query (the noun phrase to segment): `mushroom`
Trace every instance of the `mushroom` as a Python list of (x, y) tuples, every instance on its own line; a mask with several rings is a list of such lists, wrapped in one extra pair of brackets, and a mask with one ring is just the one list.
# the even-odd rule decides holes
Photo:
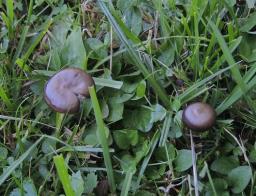
[(89, 96), (89, 92), (88, 87), (95, 85), (92, 77), (81, 69), (77, 68), (67, 68), (58, 72), (52, 76), (45, 86), (44, 93), (44, 98), (46, 102), (49, 106), (51, 108), (55, 111), (61, 113), (75, 113), (79, 111), (80, 104), (80, 100), (85, 97)]
[(208, 104), (200, 102), (196, 102), (189, 105), (184, 109), (182, 116), (182, 120), (186, 126), (192, 130), (196, 130), (201, 131), (206, 130), (212, 127), (215, 123), (216, 117), (216, 113), (214, 109)]

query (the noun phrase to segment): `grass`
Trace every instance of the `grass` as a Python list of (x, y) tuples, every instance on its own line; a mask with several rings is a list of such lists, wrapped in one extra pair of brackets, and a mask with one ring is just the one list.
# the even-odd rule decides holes
[(71, 196), (75, 196), (75, 193), (72, 187), (72, 185), (69, 177), (68, 172), (65, 161), (62, 155), (58, 155), (53, 157), (53, 160), (57, 170), (58, 175), (62, 184), (66, 195)]
[[(255, 111), (256, 60), (255, 55), (255, 8), (252, 0), (242, 1), (195, 0), (187, 1), (136, 1), (116, 0), (110, 1), (96, 0), (53, 1), (45, 0), (36, 1), (20, 0), (0, 1), (0, 15), (1, 19), (0, 48), (0, 195), (123, 195), (247, 195), (252, 196), (256, 194), (255, 181), (256, 146), (254, 134), (256, 126)], [(90, 88), (90, 97), (83, 99), (78, 114), (62, 114), (54, 112), (47, 106), (43, 98), (44, 85), (53, 74), (67, 67), (78, 67), (89, 73), (95, 81), (95, 87)], [(209, 103), (216, 110), (217, 120), (213, 128), (202, 132), (190, 132), (182, 122), (182, 111), (186, 105), (197, 101)]]
[(99, 103), (96, 95), (95, 88), (93, 87), (89, 87), (90, 96), (92, 101), (92, 103), (94, 110), (97, 126), (97, 135), (100, 141), (100, 143), (103, 149), (103, 155), (107, 171), (109, 183), (110, 183), (111, 192), (115, 193), (116, 189), (116, 185), (115, 183), (113, 171), (112, 164), (110, 156), (108, 142), (106, 134), (106, 127), (102, 119), (103, 118), (101, 112)]

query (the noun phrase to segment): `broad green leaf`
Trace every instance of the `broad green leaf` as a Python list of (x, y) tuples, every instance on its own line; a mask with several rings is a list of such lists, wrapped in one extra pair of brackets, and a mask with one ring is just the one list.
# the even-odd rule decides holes
[(44, 180), (50, 181), (51, 179), (50, 180), (51, 175), (50, 171), (48, 169), (46, 164), (40, 164), (39, 167), (38, 171), (40, 175), (44, 178)]
[(90, 53), (90, 58), (98, 59), (100, 60), (107, 57), (108, 53), (106, 49), (106, 47), (103, 42), (102, 43), (99, 39), (93, 38), (88, 38), (86, 43), (88, 44), (90, 48), (94, 51), (91, 55)]
[(145, 80), (142, 80), (142, 81), (138, 83), (138, 85), (136, 89), (136, 97), (140, 98), (143, 97), (144, 97), (146, 90), (146, 84)]
[(158, 60), (166, 66), (168, 66), (172, 64), (174, 60), (175, 54), (175, 48), (171, 45), (170, 44), (170, 48), (163, 50), (164, 51), (160, 53), (162, 54), (158, 57)]
[(126, 80), (124, 80), (124, 83), (121, 90), (122, 90), (127, 93), (131, 93), (135, 92), (138, 85), (140, 81), (139, 79), (134, 77), (132, 81)]
[(250, 167), (248, 166), (239, 166), (231, 171), (228, 175), (228, 179), (232, 188), (232, 192), (235, 193), (241, 193), (246, 187), (249, 183), (251, 179), (252, 175), (252, 171)]
[(85, 48), (83, 42), (81, 30), (82, 29), (78, 28), (73, 30), (72, 30), (71, 34), (68, 37), (65, 43), (61, 52), (61, 57), (63, 65), (67, 65), (82, 68), (82, 69), (86, 68), (86, 53)]
[(19, 188), (15, 188), (10, 194), (10, 196), (35, 196), (39, 195), (37, 193), (37, 191), (33, 182), (31, 179), (25, 179), (23, 182), (23, 190), (22, 190)]
[(233, 169), (239, 165), (239, 164), (238, 160), (234, 157), (232, 156), (228, 156), (230, 157), (221, 157), (218, 159), (214, 160), (210, 167), (211, 169), (212, 170), (221, 174), (227, 174)]
[(166, 111), (167, 112), (165, 108), (159, 104), (154, 105), (152, 106), (152, 110), (153, 110), (151, 114), (151, 123), (157, 122), (158, 121), (162, 121), (166, 115)]
[(149, 141), (141, 138), (139, 138), (138, 147), (136, 145), (136, 148), (133, 148), (133, 152), (135, 153), (135, 159), (137, 163), (141, 161), (141, 159), (147, 155), (150, 149), (150, 145)]
[(147, 132), (151, 129), (153, 124), (151, 122), (151, 111), (149, 108), (143, 107), (138, 108), (140, 109), (132, 110), (125, 110), (124, 114), (124, 118), (123, 123), (125, 127), (125, 128), (132, 129), (137, 129), (143, 132)]
[(121, 162), (121, 167), (124, 172), (128, 172), (132, 169), (134, 169), (135, 171), (136, 167), (136, 163), (137, 165), (136, 158), (131, 155), (127, 153), (127, 155), (126, 153), (123, 157), (122, 155)]
[(102, 114), (103, 119), (107, 118), (109, 115), (109, 107), (105, 100), (105, 99), (98, 101), (100, 102), (100, 106)]
[(130, 130), (126, 129), (124, 130), (117, 130), (113, 132), (113, 136), (115, 141), (117, 145), (120, 149), (128, 149), (130, 146), (131, 145), (133, 146), (137, 144), (139, 138), (137, 130)]
[(134, 95), (135, 94), (127, 94), (120, 91), (116, 92), (115, 90), (115, 93), (112, 93), (108, 96), (111, 97), (112, 100), (117, 103), (123, 103), (131, 99)]
[(43, 141), (42, 146), (42, 151), (46, 154), (53, 152), (56, 150), (56, 141), (49, 138), (47, 138)]
[(256, 61), (256, 39), (254, 35), (246, 34), (244, 34), (243, 38), (239, 47), (239, 50), (240, 54), (245, 61), (250, 62)]
[(94, 173), (90, 173), (86, 176), (85, 181), (85, 193), (87, 193), (87, 194), (92, 192), (95, 187), (96, 187), (98, 182), (97, 179), (97, 175)]
[[(228, 184), (224, 179), (220, 178), (216, 178), (212, 179), (214, 187), (216, 191), (218, 196), (229, 196), (229, 194), (227, 190), (228, 186)], [(207, 191), (206, 192), (206, 196), (216, 196), (213, 191), (211, 186), (210, 183), (207, 183), (205, 187)]]
[(171, 129), (170, 127), (169, 137), (174, 138), (178, 138), (182, 136), (182, 124), (181, 126), (182, 122), (181, 123), (182, 119), (181, 121), (182, 117), (182, 111), (180, 111), (176, 113), (173, 120), (173, 123), (171, 123)]
[(253, 12), (249, 17), (243, 20), (243, 23), (241, 27), (240, 26), (240, 31), (245, 32), (249, 32), (256, 24), (256, 12)]
[(0, 147), (0, 160), (3, 160), (7, 158), (8, 154), (8, 150), (6, 148), (2, 147)]
[(191, 150), (181, 149), (183, 150), (178, 150), (176, 159), (174, 160), (175, 166), (175, 170), (178, 172), (182, 172), (188, 169), (192, 166), (192, 152)]
[(32, 180), (30, 179), (26, 179), (23, 183), (23, 187), (25, 191), (25, 196), (36, 196), (38, 195), (37, 192), (36, 188)]
[(121, 11), (125, 11), (125, 10), (130, 8), (132, 6), (133, 2), (133, 1), (122, 0), (118, 0), (117, 3), (117, 8), (121, 10)]
[(146, 177), (151, 180), (155, 180), (159, 179), (163, 176), (166, 171), (166, 165), (162, 164), (163, 165), (155, 166), (148, 166), (145, 172)]
[[(63, 48), (64, 44), (65, 44), (67, 35), (69, 30), (70, 30), (72, 20), (71, 22), (67, 22), (67, 20), (57, 20), (54, 24), (52, 28), (52, 32), (51, 32), (53, 37), (51, 39), (51, 43), (53, 48), (59, 49)], [(69, 15), (67, 18), (70, 19)]]
[(249, 156), (250, 162), (255, 163), (256, 161), (256, 149), (254, 148), (250, 151)]
[(84, 182), (80, 171), (77, 172), (72, 174), (71, 181), (72, 187), (75, 192), (75, 195), (77, 196), (81, 196), (83, 194), (84, 190)]
[(16, 188), (12, 190), (9, 196), (22, 196), (22, 191), (18, 188)]
[(133, 7), (131, 10), (131, 19), (130, 24), (131, 30), (135, 35), (139, 35), (140, 31), (141, 33), (142, 27), (142, 18), (141, 13), (138, 7)]
[[(93, 125), (85, 129), (85, 135), (84, 140), (85, 144), (94, 146), (95, 145), (99, 144), (100, 143), (97, 135), (97, 127), (94, 123)], [(106, 132), (105, 133), (107, 136), (108, 138), (109, 134), (109, 130), (106, 126), (105, 129)]]
[(60, 70), (61, 68), (61, 59), (59, 53), (57, 49), (53, 49), (51, 52), (51, 57), (50, 61), (51, 59), (50, 63), (51, 67), (55, 70)]
[(168, 160), (173, 161), (175, 159), (176, 155), (176, 150), (173, 144), (167, 143), (166, 144), (166, 149), (165, 146), (159, 147), (155, 150), (154, 155), (155, 156), (157, 160), (162, 161), (170, 161)]
[(256, 2), (256, 0), (246, 0), (248, 8), (251, 8), (249, 9), (254, 8), (254, 6)]
[(91, 133), (87, 134), (85, 138), (84, 139), (85, 144), (93, 146), (99, 144), (98, 137), (97, 139), (96, 131), (95, 133)]
[(109, 109), (110, 111), (109, 115), (107, 119), (107, 121), (111, 122), (115, 122), (121, 120), (123, 117), (124, 104), (122, 103), (118, 103), (116, 102), (112, 99), (111, 98), (108, 102)]

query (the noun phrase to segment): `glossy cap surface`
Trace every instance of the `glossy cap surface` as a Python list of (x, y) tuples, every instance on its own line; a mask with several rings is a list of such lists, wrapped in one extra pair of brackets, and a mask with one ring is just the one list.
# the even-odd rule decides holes
[(216, 113), (214, 109), (208, 104), (199, 102), (188, 105), (183, 111), (182, 118), (182, 119), (185, 125), (192, 130), (196, 130), (200, 131), (209, 129), (210, 128), (214, 125), (216, 118)]
[(47, 104), (54, 110), (61, 113), (74, 113), (79, 111), (80, 103), (80, 99), (84, 97), (89, 96), (89, 91), (88, 87), (93, 86), (94, 82), (91, 76), (83, 71), (82, 69), (74, 68), (68, 68), (62, 70), (54, 75), (50, 79), (47, 83), (44, 90), (44, 98)]

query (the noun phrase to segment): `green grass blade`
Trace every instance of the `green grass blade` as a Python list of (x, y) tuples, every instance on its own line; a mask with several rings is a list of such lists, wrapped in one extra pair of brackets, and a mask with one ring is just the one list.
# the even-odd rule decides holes
[(139, 170), (138, 178), (136, 184), (136, 188), (138, 188), (140, 184), (140, 182), (143, 176), (148, 164), (153, 153), (159, 140), (160, 136), (160, 132), (158, 131), (157, 131), (152, 138), (150, 144), (150, 150), (146, 157), (144, 159), (141, 165), (140, 172)]
[(31, 19), (33, 8), (34, 0), (30, 0), (28, 12), (27, 21), (29, 24)]
[(75, 196), (75, 194), (71, 184), (70, 178), (68, 174), (68, 170), (64, 159), (62, 155), (58, 155), (53, 157), (54, 163), (57, 170), (58, 175), (61, 182), (66, 195), (67, 196)]
[(12, 26), (14, 19), (14, 13), (13, 0), (8, 0), (6, 1), (7, 9), (7, 15)]
[(13, 0), (7, 0), (6, 3), (7, 11), (7, 15), (9, 23), (9, 26), (8, 31), (10, 32), (8, 32), (11, 39), (12, 39), (14, 35), (13, 32), (14, 16), (14, 9), (13, 2), (14, 4)]
[(170, 113), (168, 113), (165, 118), (162, 129), (161, 130), (161, 134), (159, 142), (159, 145), (160, 147), (165, 145), (168, 135), (168, 133), (169, 133), (172, 122), (172, 114)]
[[(209, 24), (211, 27), (218, 42), (229, 65), (233, 65), (236, 63), (223, 37), (217, 27), (213, 22), (209, 21)], [(243, 80), (240, 72), (238, 67), (236, 66), (235, 66), (231, 68), (232, 77), (239, 86), (245, 95), (247, 88)], [(245, 99), (250, 107), (253, 109), (254, 113), (256, 112), (256, 109), (253, 103), (253, 102), (249, 96), (244, 96)]]
[[(227, 61), (230, 66), (236, 64), (235, 60), (233, 59), (232, 54), (231, 54), (229, 49), (223, 37), (217, 27), (213, 22), (209, 21), (209, 24), (211, 27), (217, 40), (218, 41), (220, 46)], [(231, 68), (232, 75), (233, 79), (237, 82), (244, 91), (246, 88), (239, 70), (238, 67), (235, 66)]]
[[(230, 94), (216, 109), (217, 114), (221, 114), (223, 112), (228, 108), (231, 106), (237, 101), (244, 95), (244, 93), (239, 86), (240, 85), (237, 85)], [(256, 72), (256, 64), (253, 64), (251, 69), (248, 70), (248, 71), (243, 78), (243, 79), (247, 84), (247, 90), (246, 92), (252, 89), (256, 84), (256, 77), (253, 78), (253, 77)]]
[(204, 164), (206, 168), (207, 176), (209, 180), (213, 193), (214, 196), (217, 196), (218, 195), (214, 184), (211, 176), (210, 171), (208, 167), (208, 165), (205, 161)]
[(125, 35), (118, 24), (115, 19), (112, 15), (109, 10), (106, 6), (104, 2), (100, 0), (98, 0), (100, 7), (104, 13), (107, 17), (109, 21), (115, 30), (119, 38), (125, 46), (134, 63), (139, 69), (144, 76), (149, 82), (151, 86), (154, 90), (156, 95), (158, 96), (165, 106), (165, 107), (169, 108), (170, 107), (170, 103), (169, 98), (165, 91), (157, 82), (154, 78), (152, 74), (152, 73), (149, 72), (146, 67), (142, 61), (139, 57), (137, 53), (132, 46), (132, 42), (128, 41)]
[(0, 177), (0, 187), (5, 181), (12, 173), (31, 153), (42, 140), (44, 137), (45, 136), (41, 136), (27, 151), (20, 156), (20, 158), (15, 161), (4, 171)]
[(236, 65), (231, 65), (233, 66), (230, 66), (226, 68), (220, 70), (206, 78), (202, 80), (195, 83), (191, 86), (183, 93), (180, 96), (179, 94), (179, 98), (182, 104), (183, 104), (190, 100), (191, 96), (191, 92), (192, 93), (197, 89), (204, 85), (208, 82), (215, 78), (217, 76), (232, 68), (232, 67)]
[(115, 19), (117, 23), (120, 27), (125, 35), (133, 42), (136, 44), (142, 43), (141, 42), (141, 40), (131, 31), (130, 30), (124, 23), (121, 19), (117, 14), (112, 3), (111, 2), (110, 0), (109, 3), (109, 7), (111, 11), (111, 13)]
[(121, 88), (123, 84), (123, 82), (121, 81), (112, 80), (103, 78), (97, 78), (93, 77), (93, 79), (96, 85), (99, 86), (108, 87), (110, 88), (121, 89)]
[(0, 83), (0, 98), (10, 111), (12, 108), (12, 104), (8, 96), (5, 91), (5, 90)]
[(1, 15), (1, 17), (8, 30), (8, 35), (11, 40), (12, 37), (12, 29), (11, 24), (8, 17), (5, 15), (6, 14), (2, 12)]
[(128, 196), (131, 185), (132, 178), (135, 172), (136, 171), (132, 168), (130, 168), (127, 172), (125, 177), (121, 191), (121, 195), (119, 196)]
[(29, 57), (35, 49), (42, 39), (48, 30), (53, 21), (54, 20), (50, 19), (46, 22), (46, 24), (42, 32), (40, 32), (36, 39), (35, 39), (31, 45), (28, 49), (27, 51), (22, 58), (24, 64), (25, 62), (26, 64), (26, 60), (27, 61)]
[(115, 193), (116, 188), (113, 171), (112, 164), (110, 156), (109, 148), (107, 138), (105, 132), (105, 125), (102, 119), (103, 119), (99, 104), (95, 90), (94, 86), (90, 87), (89, 86), (89, 91), (92, 102), (93, 107), (95, 115), (97, 126), (98, 135), (103, 151), (104, 160), (106, 167), (107, 171), (108, 179), (110, 183), (111, 192)]
[(15, 52), (14, 57), (12, 61), (12, 64), (14, 64), (17, 59), (18, 58), (19, 58), (22, 51), (22, 49), (24, 45), (27, 34), (30, 26), (30, 22), (33, 9), (33, 0), (31, 0), (29, 5), (29, 9), (27, 19), (27, 23), (23, 29), (21, 35), (20, 39), (19, 40), (17, 48)]
[(6, 120), (17, 121), (22, 121), (27, 122), (31, 123), (30, 122), (35, 124), (39, 124), (50, 128), (54, 129), (57, 128), (50, 125), (45, 123), (39, 122), (35, 120), (26, 119), (20, 118), (9, 116), (4, 115), (0, 115), (0, 119)]
[(195, 41), (195, 45), (193, 51), (192, 62), (192, 66), (194, 69), (195, 78), (197, 78), (197, 76), (200, 71), (200, 67), (199, 50), (200, 45), (199, 32), (199, 19), (198, 15), (196, 11), (195, 10), (193, 14), (194, 22), (194, 31), (196, 39)]
[[(241, 42), (242, 40), (242, 36), (238, 37), (237, 39), (235, 39), (230, 43), (229, 50), (231, 53), (235, 51)], [(220, 67), (225, 61), (226, 60), (224, 55), (222, 55), (214, 64), (211, 69), (211, 71), (215, 72), (215, 71), (219, 70)]]

